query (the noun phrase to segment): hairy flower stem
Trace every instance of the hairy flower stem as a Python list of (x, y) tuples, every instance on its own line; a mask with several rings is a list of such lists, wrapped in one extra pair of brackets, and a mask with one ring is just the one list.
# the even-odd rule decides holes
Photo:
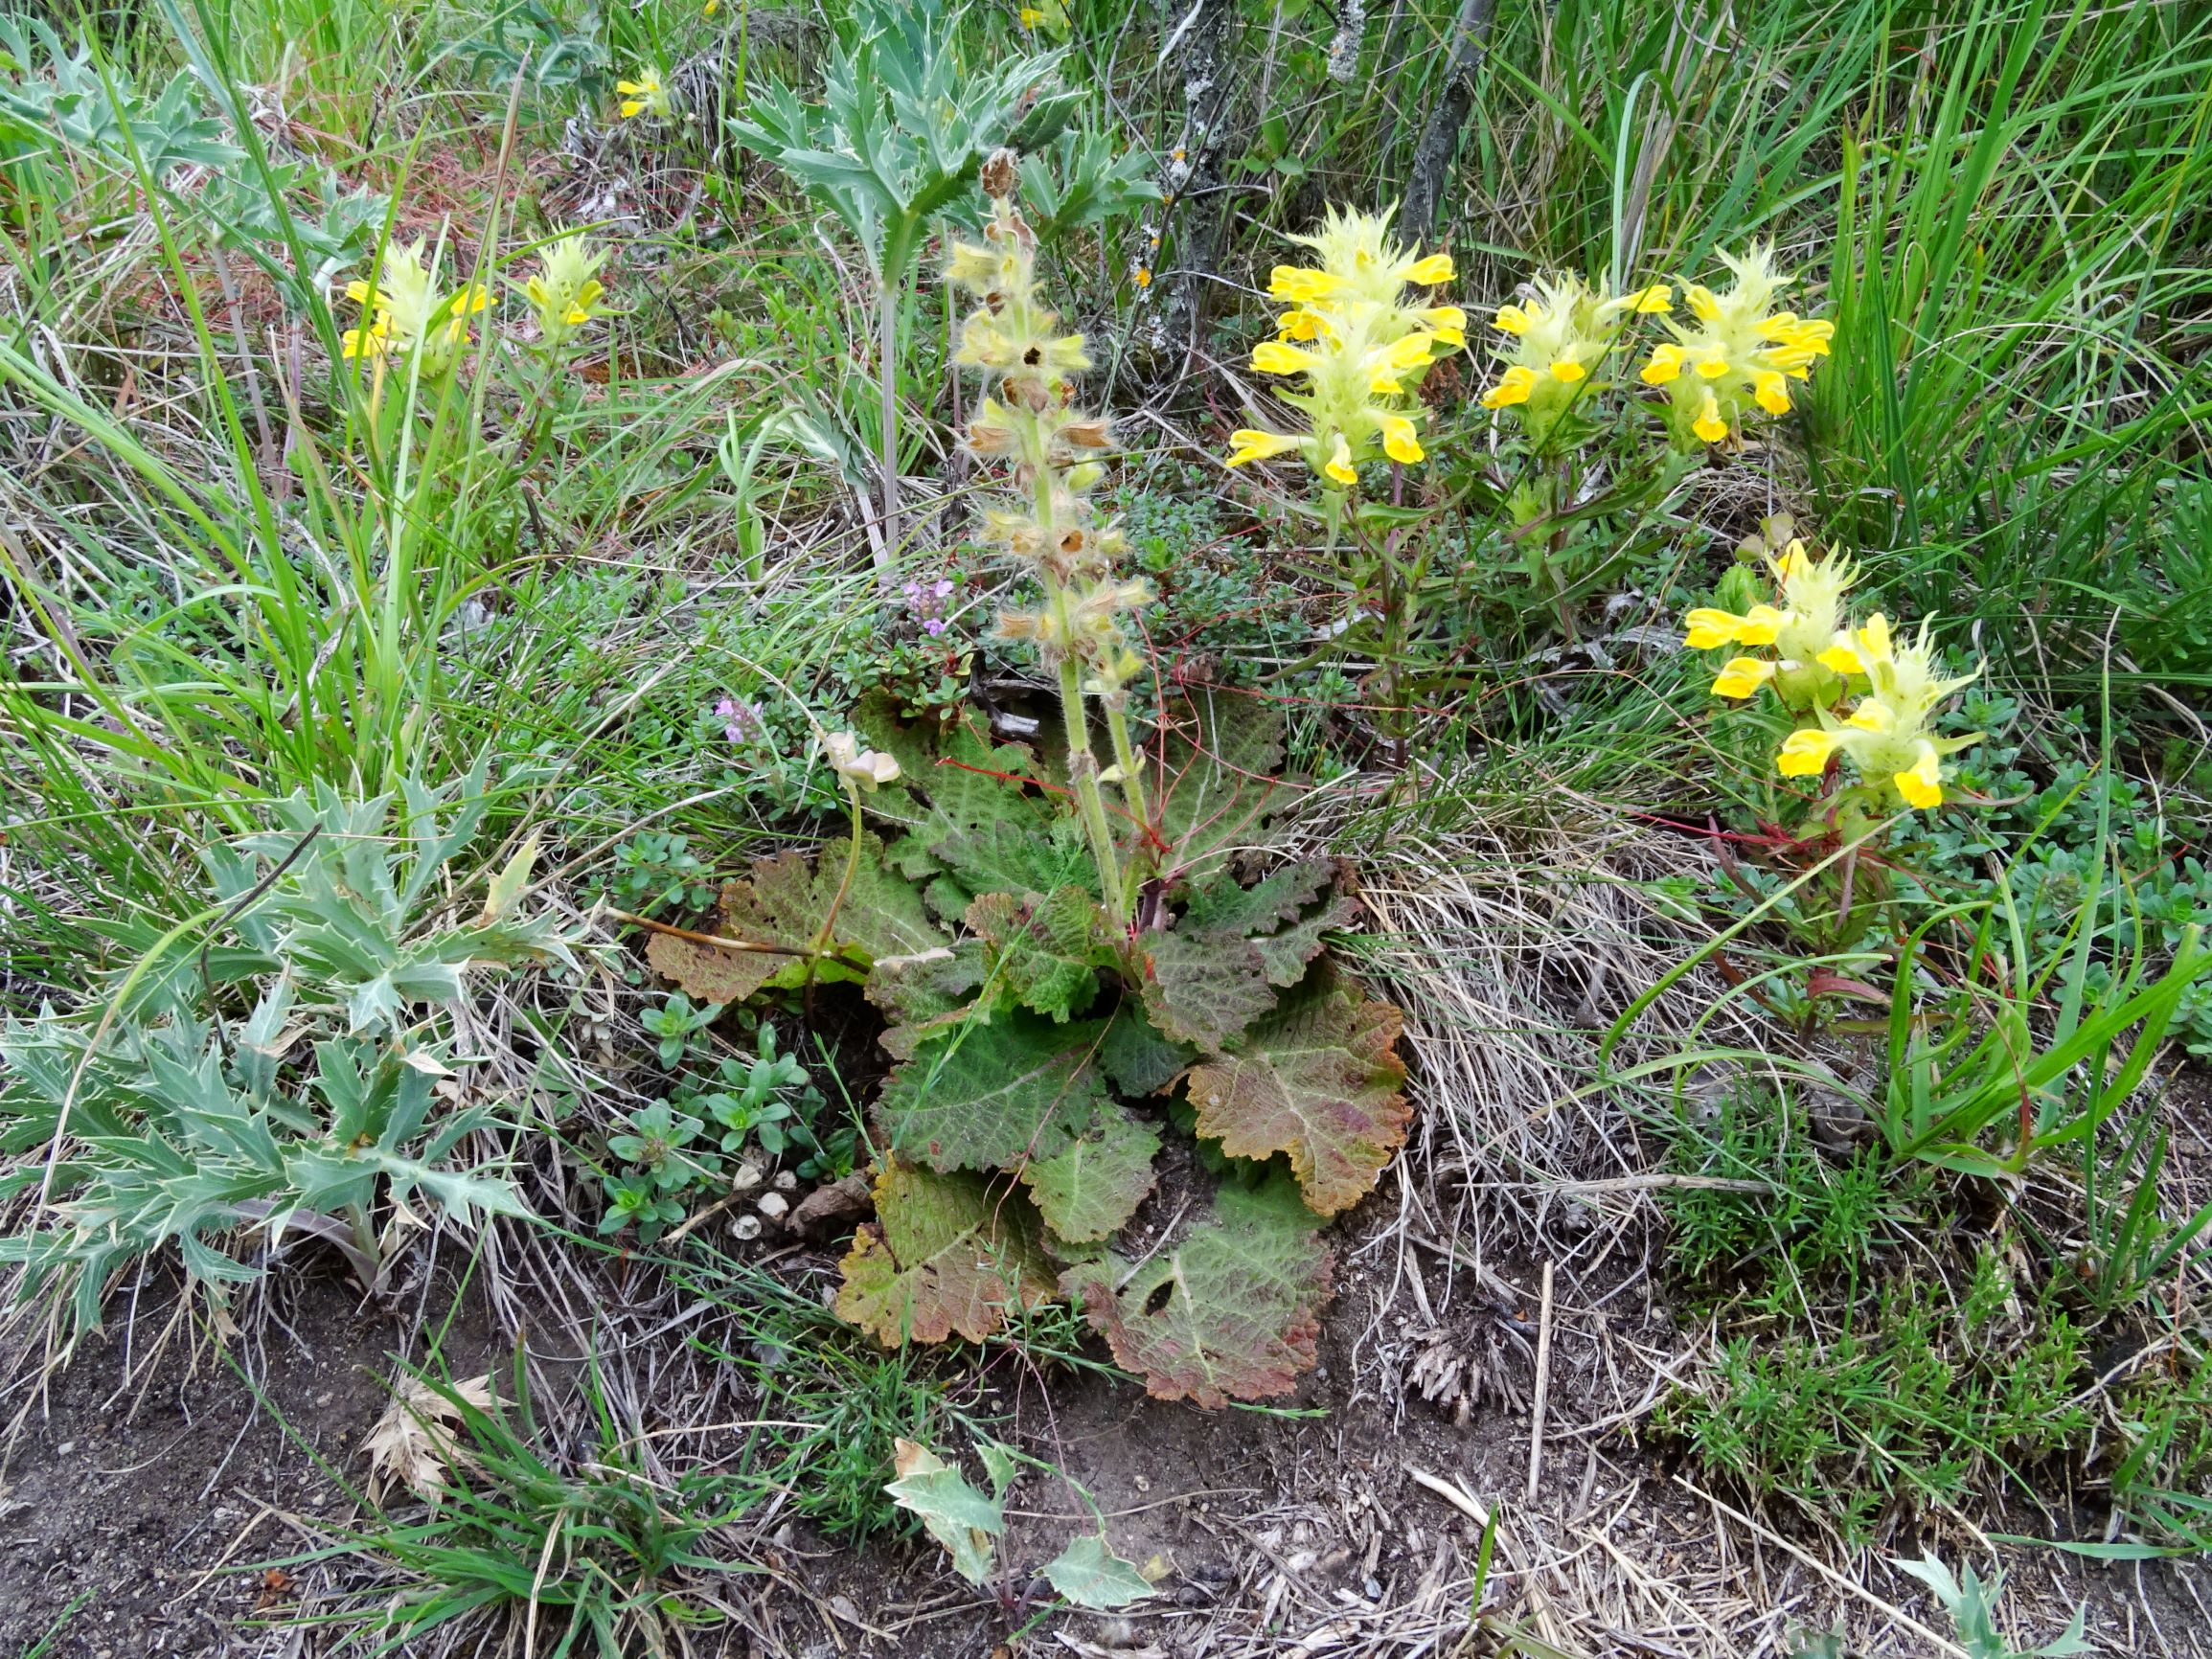
[(879, 583), (887, 590), (893, 583), (899, 542), (899, 496), (897, 370), (897, 335), (899, 284), (886, 274), (878, 277), (878, 318), (880, 459), (881, 464), (879, 542), (875, 552)]
[[(1126, 924), (1131, 913), (1129, 897), (1122, 882), (1117, 852), (1098, 782), (1099, 768), (1091, 748), (1083, 691), (1081, 664), (1073, 654), (1062, 654), (1059, 664), (1060, 693), (1068, 746), (1068, 771), (1100, 876), (1102, 893), (1114, 919)], [(1035, 511), (1041, 546), (1051, 548), (1057, 541), (1052, 475), (1041, 432), (1033, 424), (1030, 461), (1035, 479)], [(1073, 640), (1072, 618), (1066, 589), (1047, 561), (1039, 565), (1039, 574), (1060, 641)]]

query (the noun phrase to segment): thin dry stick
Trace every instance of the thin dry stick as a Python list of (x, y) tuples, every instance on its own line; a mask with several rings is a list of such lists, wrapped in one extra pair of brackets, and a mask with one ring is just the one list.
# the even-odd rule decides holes
[(1544, 1429), (1548, 1394), (1548, 1377), (1553, 1320), (1555, 1263), (1547, 1259), (1542, 1273), (1529, 1464), (1525, 1499), (1533, 1504), (1536, 1498), (1541, 1467)]

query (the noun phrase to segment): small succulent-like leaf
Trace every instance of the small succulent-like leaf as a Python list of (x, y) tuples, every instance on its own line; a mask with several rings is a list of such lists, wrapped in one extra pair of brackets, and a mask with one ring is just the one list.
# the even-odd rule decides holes
[(1057, 1594), (1075, 1605), (1105, 1611), (1114, 1610), (1153, 1594), (1153, 1587), (1136, 1564), (1113, 1553), (1101, 1534), (1084, 1534), (1072, 1540), (1060, 1556), (1040, 1570)]
[(1052, 1295), (1053, 1282), (1041, 1245), (1036, 1214), (1012, 1183), (964, 1174), (945, 1175), (891, 1158), (874, 1183), (878, 1220), (861, 1226), (841, 1266), (844, 1281), (835, 1304), (837, 1315), (893, 1349), (909, 1341), (937, 1342), (955, 1334), (980, 1342), (1002, 1329), (1009, 1308), (1030, 1308)]
[(1004, 1169), (1030, 1159), (1056, 1158), (1091, 1125), (1106, 1095), (1097, 1057), (1106, 1021), (1094, 1020), (1061, 1024), (1017, 1010), (998, 1012), (989, 1023), (963, 1022), (924, 1041), (894, 1071), (877, 1105), (877, 1120), (885, 1141), (899, 1155), (941, 1170)]
[(988, 1582), (993, 1566), (993, 1538), (1004, 1534), (1005, 1524), (1000, 1501), (974, 1489), (957, 1469), (919, 1443), (898, 1438), (894, 1445), (896, 1478), (883, 1489), (899, 1506), (919, 1517), (925, 1531), (948, 1551), (954, 1570), (973, 1584)]
[(1276, 1004), (1276, 993), (1268, 985), (1265, 963), (1250, 942), (1237, 935), (1177, 930), (1145, 936), (1144, 1003), (1153, 1024), (1168, 1037), (1217, 1051)]
[(1352, 986), (1323, 974), (1311, 980), (1279, 1010), (1230, 1045), (1223, 1056), (1192, 1067), (1186, 1084), (1200, 1134), (1219, 1141), (1228, 1155), (1258, 1160), (1287, 1151), (1308, 1204), (1322, 1216), (1334, 1216), (1367, 1194), (1405, 1134), (1410, 1109), (1402, 1091), (1405, 1069), (1393, 1049), (1402, 1019), (1396, 1007), (1365, 996)]
[(975, 899), (967, 912), (965, 923), (986, 942), (991, 970), (1006, 990), (1022, 1005), (1062, 1023), (1088, 1009), (1099, 993), (1098, 967), (1113, 965), (1119, 957), (1114, 932), (1098, 899), (1084, 888), (1064, 885), (1044, 898), (992, 892)]
[(1026, 1165), (1022, 1177), (1054, 1238), (1071, 1243), (1089, 1243), (1106, 1239), (1126, 1223), (1154, 1186), (1153, 1158), (1160, 1146), (1159, 1136), (1149, 1126), (1117, 1106), (1107, 1106), (1090, 1130), (1060, 1154)]
[(1152, 1396), (1217, 1408), (1233, 1399), (1259, 1399), (1287, 1393), (1316, 1359), (1317, 1309), (1328, 1298), (1329, 1254), (1314, 1235), (1320, 1221), (1300, 1202), (1296, 1187), (1279, 1178), (1253, 1192), (1225, 1187), (1217, 1194), (1214, 1217), (1140, 1265), (1112, 1255), (1067, 1269), (1060, 1284), (1107, 1341), (1118, 1364), (1144, 1376)]

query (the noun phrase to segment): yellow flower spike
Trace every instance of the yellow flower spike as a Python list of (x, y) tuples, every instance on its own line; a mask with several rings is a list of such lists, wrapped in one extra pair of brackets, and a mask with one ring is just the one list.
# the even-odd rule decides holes
[(1285, 375), (1298, 374), (1317, 365), (1320, 359), (1312, 352), (1301, 350), (1278, 341), (1261, 343), (1252, 354), (1252, 367), (1263, 373)]
[(1385, 360), (1391, 368), (1402, 370), (1426, 366), (1431, 360), (1431, 347), (1435, 338), (1430, 334), (1415, 333), (1404, 336), (1389, 347)]
[(1720, 414), (1717, 399), (1709, 386), (1704, 389), (1699, 417), (1693, 423), (1693, 430), (1698, 437), (1708, 443), (1722, 443), (1729, 435), (1729, 426)]
[(1413, 421), (1404, 416), (1383, 415), (1380, 425), (1385, 452), (1392, 460), (1404, 464), (1418, 463), (1424, 459), (1425, 452), (1419, 443)]
[(1330, 458), (1323, 468), (1326, 475), (1339, 485), (1349, 487), (1357, 483), (1357, 473), (1353, 466), (1349, 446), (1343, 433), (1334, 435)]
[(1699, 650), (1716, 648), (1735, 642), (1744, 619), (1726, 611), (1709, 607), (1700, 607), (1690, 610), (1685, 617), (1686, 631), (1683, 643), (1687, 648)]
[(1534, 324), (1528, 312), (1518, 305), (1508, 304), (1498, 308), (1494, 318), (1494, 326), (1500, 330), (1518, 336), (1525, 333)]
[(1886, 702), (1878, 697), (1869, 696), (1860, 700), (1845, 723), (1856, 730), (1880, 734), (1894, 729), (1896, 722), (1895, 713)]
[(1770, 661), (1745, 656), (1737, 656), (1725, 664), (1714, 682), (1712, 689), (1714, 694), (1740, 700), (1749, 698), (1776, 673), (1776, 666)]
[(1789, 614), (1764, 602), (1752, 605), (1738, 625), (1735, 637), (1739, 643), (1757, 646), (1773, 644), (1779, 631), (1790, 621)]
[(1450, 255), (1439, 253), (1415, 261), (1405, 273), (1405, 280), (1411, 284), (1421, 285), (1433, 285), (1451, 281), (1456, 274)]
[(1842, 741), (1836, 734), (1816, 728), (1806, 728), (1792, 732), (1780, 747), (1776, 760), (1778, 773), (1787, 777), (1818, 776), (1824, 772), (1831, 758)]
[(1232, 451), (1225, 464), (1230, 466), (1237, 466), (1295, 451), (1303, 447), (1304, 440), (1294, 436), (1280, 435), (1253, 429), (1239, 429), (1231, 434)]
[(1918, 759), (1912, 767), (1893, 774), (1893, 782), (1907, 804), (1918, 809), (1927, 810), (1939, 807), (1944, 799), (1938, 757), (1933, 743), (1924, 739), (1920, 743)]
[(617, 80), (616, 90), (622, 97), (619, 113), (626, 119), (647, 114), (663, 119), (671, 113), (670, 96), (655, 73), (646, 72), (636, 80)]
[(1753, 380), (1756, 400), (1768, 414), (1779, 415), (1787, 413), (1791, 408), (1784, 374), (1772, 371), (1762, 371), (1754, 374)]
[(1640, 373), (1641, 379), (1648, 384), (1660, 385), (1670, 383), (1677, 377), (1680, 372), (1684, 354), (1680, 346), (1673, 343), (1662, 343), (1653, 347), (1651, 357)]
[(1479, 399), (1483, 407), (1494, 410), (1527, 401), (1536, 384), (1536, 373), (1526, 366), (1515, 365), (1507, 369), (1498, 383), (1485, 392)]

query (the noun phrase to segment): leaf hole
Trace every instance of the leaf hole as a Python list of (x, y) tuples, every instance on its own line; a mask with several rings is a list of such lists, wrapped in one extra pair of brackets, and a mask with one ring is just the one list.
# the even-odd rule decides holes
[(1164, 1311), (1172, 1298), (1174, 1286), (1174, 1282), (1171, 1279), (1162, 1282), (1146, 1298), (1143, 1310), (1147, 1316), (1155, 1315)]

